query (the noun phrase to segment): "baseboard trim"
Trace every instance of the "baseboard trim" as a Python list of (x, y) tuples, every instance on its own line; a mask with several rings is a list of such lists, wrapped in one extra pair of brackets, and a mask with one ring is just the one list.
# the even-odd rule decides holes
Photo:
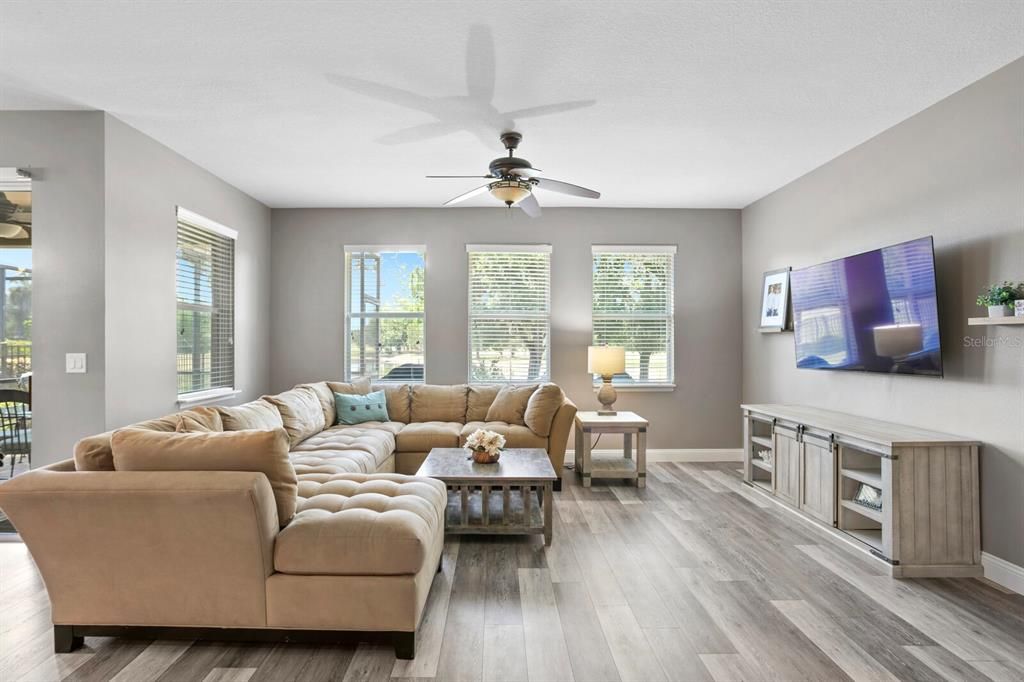
[(1015, 564), (986, 552), (982, 552), (981, 559), (985, 578), (1019, 594), (1024, 594), (1024, 567)]
[[(742, 447), (733, 449), (647, 449), (647, 462), (742, 462), (743, 452)], [(596, 449), (591, 453), (599, 456), (613, 456), (622, 454), (621, 449)], [(566, 462), (572, 462), (576, 458), (572, 449), (566, 451)]]

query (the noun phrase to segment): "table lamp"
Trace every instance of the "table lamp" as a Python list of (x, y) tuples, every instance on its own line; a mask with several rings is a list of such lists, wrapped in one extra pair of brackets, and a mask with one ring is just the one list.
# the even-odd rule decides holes
[(612, 385), (612, 379), (614, 375), (625, 371), (625, 351), (623, 347), (602, 345), (604, 346), (588, 346), (588, 371), (593, 374), (599, 374), (602, 378), (602, 385), (598, 392), (597, 396), (604, 409), (598, 410), (598, 415), (616, 415), (613, 405), (617, 397), (616, 392)]

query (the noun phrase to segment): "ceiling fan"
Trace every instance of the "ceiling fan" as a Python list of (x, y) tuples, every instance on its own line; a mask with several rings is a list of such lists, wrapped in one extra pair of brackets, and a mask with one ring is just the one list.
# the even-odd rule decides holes
[(580, 197), (598, 199), (601, 193), (587, 188), (556, 180), (537, 177), (542, 171), (533, 167), (527, 160), (513, 155), (523, 137), (519, 132), (509, 131), (501, 134), (500, 139), (509, 154), (505, 157), (500, 157), (489, 162), (489, 175), (428, 175), (427, 178), (471, 178), (488, 179), (488, 183), (450, 199), (442, 205), (450, 206), (487, 192), (510, 208), (516, 206), (529, 216), (535, 218), (541, 216), (541, 208), (532, 191), (537, 188)]

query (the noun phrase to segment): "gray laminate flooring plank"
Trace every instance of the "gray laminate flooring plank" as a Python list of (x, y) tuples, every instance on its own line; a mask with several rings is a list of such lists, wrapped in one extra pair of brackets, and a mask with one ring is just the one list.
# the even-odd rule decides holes
[(714, 682), (757, 682), (762, 679), (748, 662), (740, 654), (701, 654), (700, 659)]
[(990, 678), (970, 664), (960, 659), (941, 646), (906, 646), (906, 650), (930, 668), (938, 678), (950, 682), (987, 682)]
[(498, 624), (486, 626), (484, 633), (483, 656), (483, 682), (529, 682), (524, 630), (522, 624)]
[(191, 647), (193, 641), (181, 641), (157, 640), (151, 644), (112, 678), (110, 682), (150, 682), (157, 679), (179, 658)]
[(228, 668), (218, 667), (212, 669), (202, 682), (248, 682), (256, 672), (256, 668)]
[(529, 677), (532, 682), (555, 682), (574, 679), (559, 613), (555, 601), (553, 587), (547, 569), (519, 569), (519, 576), (526, 655)]
[(553, 586), (556, 603), (574, 675), (577, 680), (589, 682), (619, 682), (620, 678), (586, 586), (581, 583), (560, 583)]
[(346, 670), (343, 682), (378, 682), (389, 679), (395, 660), (393, 647), (387, 644), (377, 643), (372, 644), (363, 642), (359, 644)]
[(599, 620), (614, 661), (623, 682), (656, 682), (668, 680), (660, 664), (633, 613), (628, 605), (596, 606)]
[(437, 678), (457, 682), (482, 680), (483, 670), (483, 636), (485, 620), (486, 573), (486, 539), (464, 536), (460, 541), (459, 557), (455, 570), (437, 670)]
[(422, 677), (434, 677), (437, 672), (447, 619), (452, 588), (459, 554), (460, 544), (456, 538), (446, 542), (442, 561), (442, 572), (435, 576), (420, 625), (416, 634), (416, 657), (412, 660), (396, 660), (391, 675), (399, 678)]
[(689, 682), (711, 682), (712, 678), (691, 641), (684, 633), (681, 628), (657, 628), (649, 629), (645, 628), (643, 632), (656, 658), (670, 680), (685, 680)]

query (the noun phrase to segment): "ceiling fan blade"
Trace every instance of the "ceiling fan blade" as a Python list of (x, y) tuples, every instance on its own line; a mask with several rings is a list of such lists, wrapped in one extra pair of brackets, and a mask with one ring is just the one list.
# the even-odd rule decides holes
[(536, 178), (531, 181), (540, 188), (565, 194), (587, 198), (600, 198), (600, 193), (590, 189), (564, 182), (545, 178)]
[(544, 172), (540, 169), (534, 168), (516, 168), (509, 171), (511, 174), (526, 177), (533, 177)]
[(425, 178), (444, 178), (481, 179), (488, 179), (495, 180), (494, 176), (466, 175), (429, 175)]
[(542, 212), (539, 204), (534, 194), (531, 193), (525, 198), (518, 202), (516, 206), (522, 209), (529, 217), (534, 218), (540, 217)]
[(453, 198), (441, 205), (448, 206), (458, 203), (460, 203), (473, 197), (484, 193), (488, 191), (490, 185), (483, 185)]

